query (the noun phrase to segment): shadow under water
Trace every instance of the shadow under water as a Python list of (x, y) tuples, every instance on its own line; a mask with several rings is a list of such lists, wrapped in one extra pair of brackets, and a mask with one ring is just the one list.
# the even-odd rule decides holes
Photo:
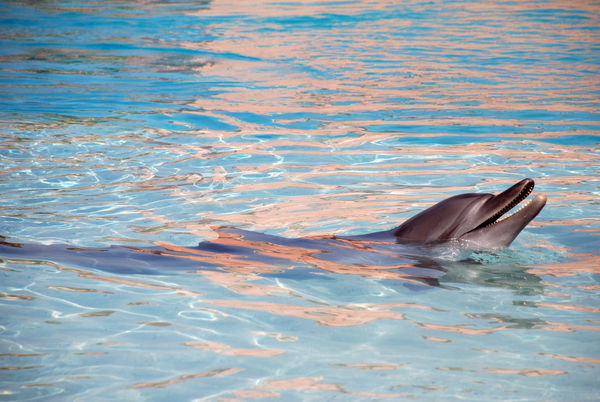
[(300, 238), (288, 238), (228, 227), (214, 228), (218, 236), (212, 240), (204, 241), (193, 247), (180, 246), (158, 241), (151, 247), (118, 246), (114, 245), (107, 248), (80, 248), (62, 244), (42, 245), (10, 242), (3, 238), (0, 242), (0, 259), (24, 259), (65, 265), (72, 268), (95, 269), (118, 274), (164, 275), (179, 272), (201, 273), (211, 271), (247, 275), (303, 279), (328, 273), (356, 275), (393, 284), (401, 283), (406, 287), (417, 289), (442, 286), (448, 288), (454, 287), (461, 283), (507, 288), (522, 294), (540, 294), (543, 290), (540, 277), (525, 272), (529, 268), (511, 261), (505, 262), (502, 257), (487, 251), (478, 253), (449, 244), (432, 246), (402, 244), (374, 239), (367, 240), (357, 237), (322, 236)]

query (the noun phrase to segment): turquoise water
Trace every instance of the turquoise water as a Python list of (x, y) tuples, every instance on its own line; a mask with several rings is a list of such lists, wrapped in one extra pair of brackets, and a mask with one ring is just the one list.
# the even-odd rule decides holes
[(600, 388), (599, 215), (600, 174), (600, 4), (591, 2), (428, 2), (344, 1), (322, 2), (141, 2), (1, 1), (0, 6), (0, 234), (13, 243), (105, 249), (112, 245), (182, 248), (215, 238), (223, 225), (289, 237), (360, 234), (391, 228), (429, 205), (460, 192), (498, 192), (526, 176), (536, 180), (536, 191), (548, 195), (548, 205), (507, 250), (478, 253), (449, 248), (436, 251), (435, 264), (447, 272), (430, 288), (371, 266), (266, 266), (223, 260), (219, 269), (170, 270), (160, 259), (149, 259), (156, 274), (127, 274), (99, 268), (76, 260), (0, 255), (0, 400), (377, 400), (403, 397), (424, 400), (598, 400)]

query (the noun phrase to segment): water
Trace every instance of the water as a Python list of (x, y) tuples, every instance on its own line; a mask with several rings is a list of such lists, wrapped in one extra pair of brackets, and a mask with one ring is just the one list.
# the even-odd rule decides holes
[(186, 247), (214, 238), (222, 225), (289, 237), (360, 234), (391, 228), (418, 211), (451, 195), (471, 191), (496, 192), (527, 176), (536, 179), (536, 191), (548, 195), (548, 205), (507, 250), (474, 253), (451, 248), (437, 251), (434, 263), (446, 270), (438, 286), (428, 287), (365, 265), (338, 267), (262, 266), (221, 261), (222, 269), (169, 270), (159, 258), (149, 260), (158, 274), (130, 274), (95, 268), (76, 259), (56, 262), (49, 257), (0, 256), (0, 400), (187, 400), (198, 399), (367, 400), (403, 397), (425, 400), (598, 400), (600, 361), (598, 283), (599, 252), (600, 4), (592, 2), (401, 2), (225, 2), (140, 2), (2, 1), (0, 7), (0, 142), (0, 234), (12, 243), (106, 249), (109, 245)]

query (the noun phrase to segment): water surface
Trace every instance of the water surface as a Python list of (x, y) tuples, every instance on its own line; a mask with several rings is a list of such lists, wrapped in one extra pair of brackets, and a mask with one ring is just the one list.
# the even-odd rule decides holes
[[(414, 282), (414, 260), (394, 271), (353, 264), (252, 264), (224, 258), (208, 270), (204, 260), (148, 258), (152, 274), (135, 274), (136, 260), (120, 259), (109, 269), (75, 259), (57, 260), (49, 256), (0, 255), (0, 400), (105, 399), (370, 400), (404, 397), (422, 400), (593, 400), (598, 399), (600, 308), (598, 301), (600, 160), (600, 4), (586, 1), (458, 2), (265, 1), (143, 2), (1, 1), (0, 6), (0, 234), (11, 243), (91, 249), (119, 246), (180, 250), (217, 237), (223, 225), (289, 237), (361, 234), (391, 228), (428, 206), (458, 192), (498, 192), (526, 176), (536, 180), (536, 191), (547, 194), (548, 205), (508, 250), (473, 253), (451, 247), (434, 251), (433, 260), (444, 274), (434, 286)], [(193, 269), (170, 269), (180, 263)]]

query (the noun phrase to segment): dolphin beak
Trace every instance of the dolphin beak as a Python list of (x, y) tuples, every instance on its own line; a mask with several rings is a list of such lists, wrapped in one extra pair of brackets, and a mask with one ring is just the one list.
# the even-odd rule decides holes
[(542, 194), (538, 194), (531, 200), (513, 213), (504, 215), (520, 203), (533, 191), (534, 183), (533, 179), (525, 179), (489, 200), (482, 208), (489, 209), (488, 218), (483, 220), (483, 222), (474, 229), (459, 238), (464, 241), (486, 247), (506, 247), (511, 243), (528, 223), (536, 217), (545, 205), (547, 201), (547, 197)]
[(522, 180), (509, 188), (488, 200), (482, 208), (489, 210), (487, 218), (474, 229), (478, 229), (494, 223), (507, 212), (509, 211), (530, 195), (536, 183), (531, 179), (527, 178), (527, 179)]

